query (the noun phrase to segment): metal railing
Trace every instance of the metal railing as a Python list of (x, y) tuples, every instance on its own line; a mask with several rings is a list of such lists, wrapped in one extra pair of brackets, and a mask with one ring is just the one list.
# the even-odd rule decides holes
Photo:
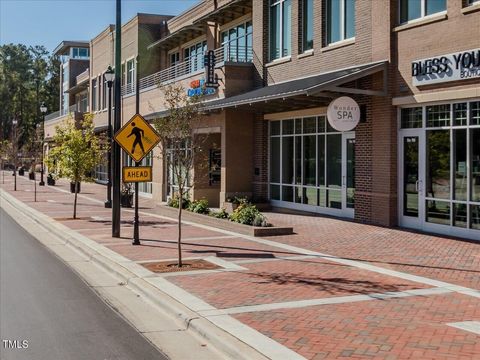
[(45, 116), (45, 121), (49, 121), (66, 115), (71, 113), (77, 111), (77, 104), (73, 104), (75, 105), (71, 105), (68, 109), (62, 109), (62, 110), (51, 113)]
[[(165, 83), (196, 72), (204, 68), (203, 58), (204, 54), (201, 54), (153, 74), (147, 76), (139, 80), (139, 86), (140, 90)], [(244, 63), (253, 61), (253, 50), (251, 46), (234, 46), (228, 43), (223, 46), (214, 50), (217, 64), (224, 62), (240, 62)], [(136, 92), (135, 91), (133, 84), (128, 84), (122, 87), (122, 95)], [(129, 89), (128, 85), (132, 85)]]

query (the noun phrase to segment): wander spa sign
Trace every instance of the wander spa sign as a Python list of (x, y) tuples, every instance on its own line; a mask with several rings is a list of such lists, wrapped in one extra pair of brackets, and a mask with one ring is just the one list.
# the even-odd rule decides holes
[(349, 97), (343, 96), (345, 97), (340, 97), (332, 101), (329, 105), (327, 111), (327, 118), (329, 123), (335, 130), (340, 131), (350, 131), (354, 129), (358, 124), (360, 119), (360, 109), (358, 103), (353, 99)]
[(411, 63), (411, 72), (413, 85), (418, 86), (453, 81), (464, 80), (474, 78), (480, 78), (480, 49), (474, 49), (425, 59), (417, 60)]

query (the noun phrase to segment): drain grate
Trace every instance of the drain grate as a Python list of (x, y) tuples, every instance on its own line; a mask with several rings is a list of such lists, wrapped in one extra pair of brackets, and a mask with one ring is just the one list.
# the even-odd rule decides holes
[(222, 267), (205, 260), (201, 259), (197, 259), (193, 260), (183, 260), (183, 267), (178, 267), (178, 261), (169, 261), (153, 262), (141, 263), (142, 266), (155, 273), (181, 272), (186, 271), (204, 270), (208, 270), (221, 269)]

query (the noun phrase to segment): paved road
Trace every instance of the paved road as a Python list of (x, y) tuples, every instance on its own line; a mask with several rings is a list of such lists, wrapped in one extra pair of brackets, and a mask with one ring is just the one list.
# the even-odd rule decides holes
[[(20, 360), (25, 359), (44, 360), (86, 360), (141, 359), (150, 360), (167, 358), (160, 353), (107, 305), (74, 273), (65, 265), (22, 229), (0, 208), (0, 340), (0, 360)], [(5, 349), (6, 344), (3, 340), (17, 340), (21, 347), (23, 339), (28, 342), (28, 349)]]

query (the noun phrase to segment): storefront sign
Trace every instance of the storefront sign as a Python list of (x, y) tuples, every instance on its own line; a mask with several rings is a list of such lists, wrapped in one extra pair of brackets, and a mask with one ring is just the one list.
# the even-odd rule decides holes
[(445, 82), (463, 80), (474, 78), (480, 78), (480, 49), (475, 49), (426, 59), (417, 60), (411, 63), (411, 72), (413, 85), (418, 86)]
[(152, 166), (140, 166), (138, 167), (122, 167), (122, 178), (123, 182), (127, 183), (132, 182), (152, 182)]
[(360, 120), (360, 108), (356, 101), (349, 97), (344, 96), (336, 99), (331, 102), (328, 107), (327, 112), (327, 118), (329, 123), (335, 130), (340, 131), (348, 131), (352, 130), (356, 127)]
[(197, 79), (199, 80), (194, 80), (190, 82), (190, 87), (187, 91), (187, 95), (190, 97), (195, 96), (208, 95), (212, 95), (216, 93), (216, 89), (211, 87), (206, 87), (205, 80), (203, 79)]
[(213, 50), (209, 50), (207, 54), (204, 55), (205, 76), (206, 80), (205, 85), (208, 88), (216, 88), (220, 85), (218, 85), (218, 80), (215, 73), (216, 56)]

